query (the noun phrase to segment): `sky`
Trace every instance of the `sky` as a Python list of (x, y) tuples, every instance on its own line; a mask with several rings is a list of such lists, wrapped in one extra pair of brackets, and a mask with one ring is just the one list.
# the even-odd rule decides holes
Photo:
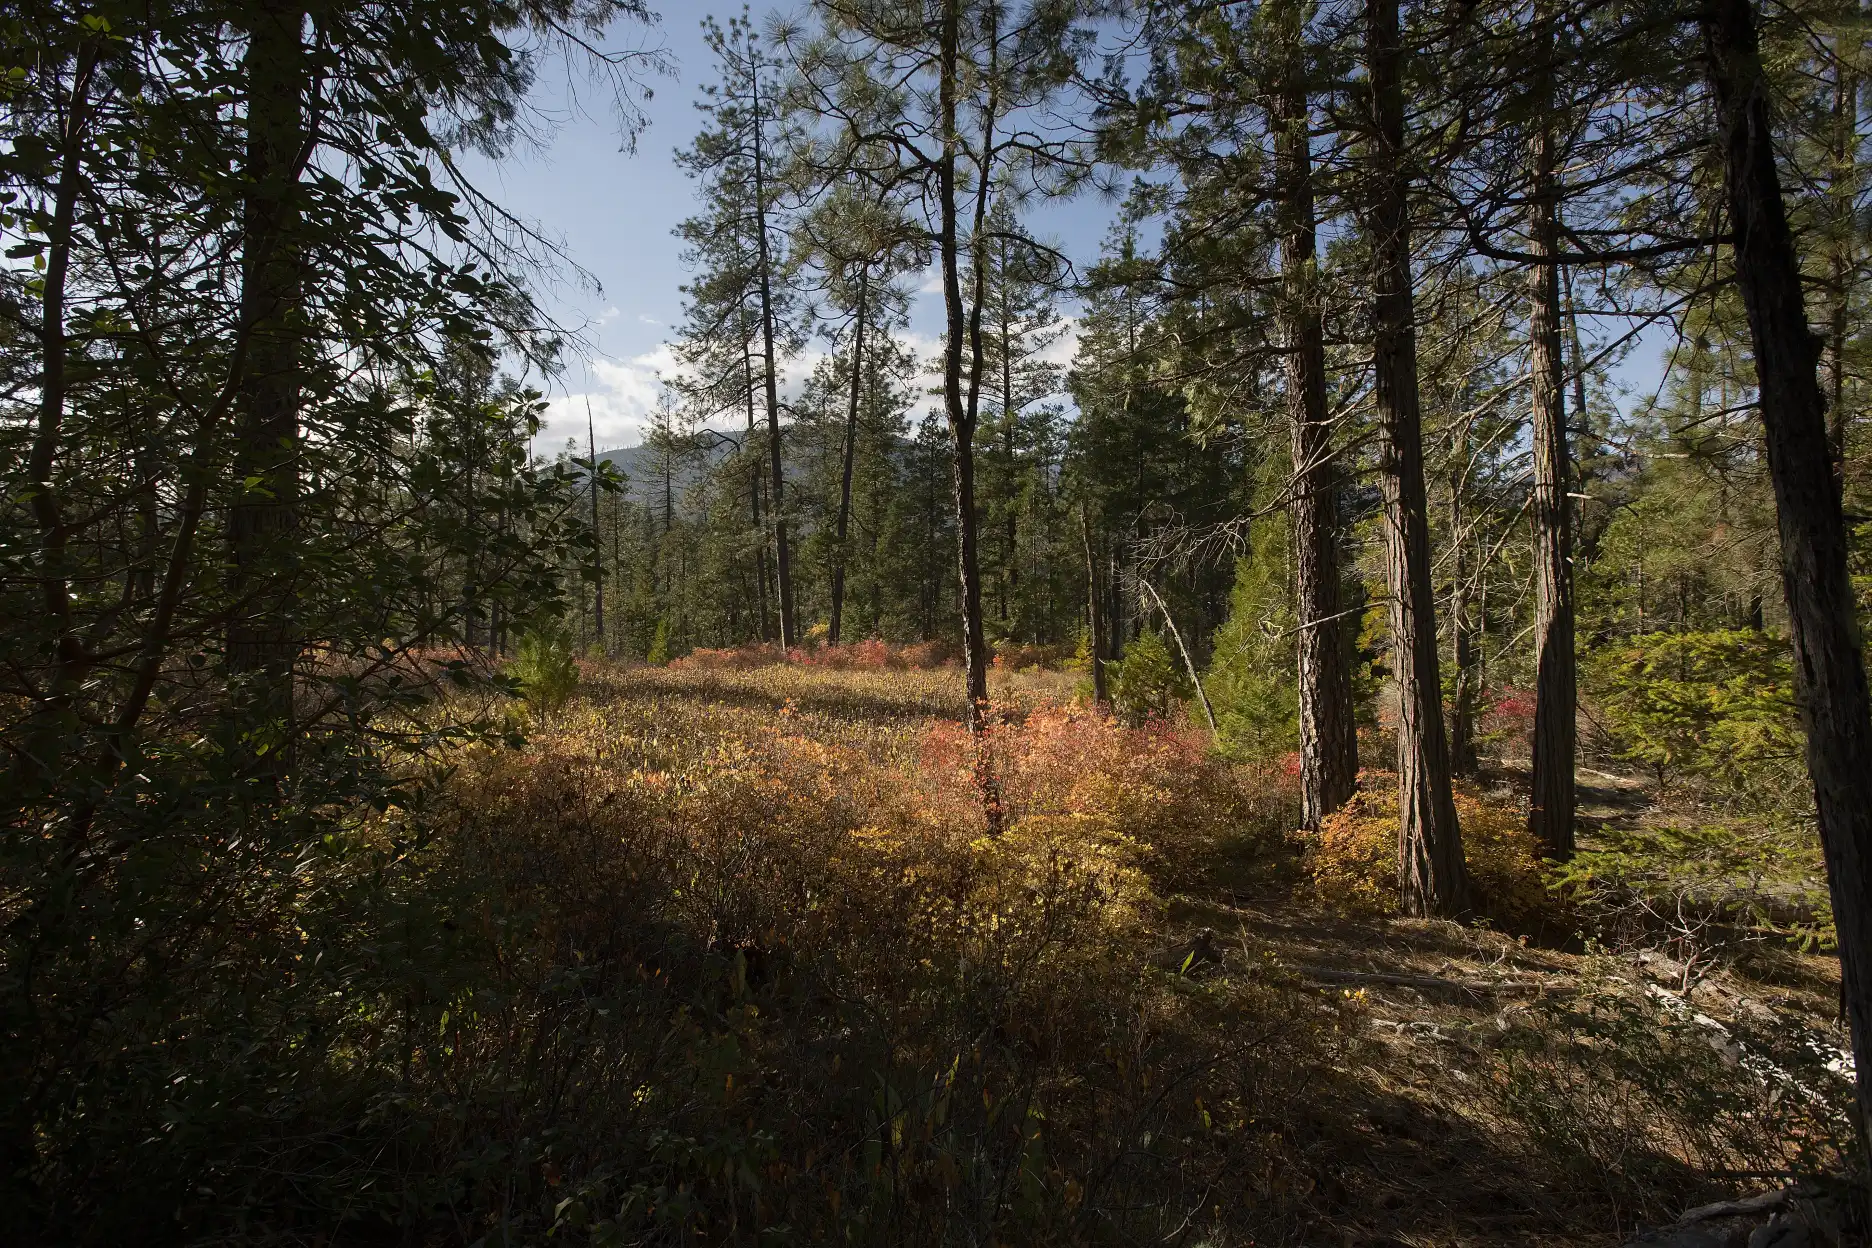
[[(567, 262), (543, 284), (543, 302), (558, 324), (579, 331), (584, 344), (557, 378), (528, 380), (548, 394), (547, 422), (535, 446), (548, 455), (574, 437), (584, 447), (588, 403), (600, 450), (636, 445), (659, 395), (658, 378), (675, 366), (668, 342), (682, 321), (682, 285), (690, 279), (672, 231), (695, 210), (695, 185), (675, 162), (674, 151), (692, 141), (704, 120), (695, 105), (715, 68), (700, 31), (705, 14), (724, 20), (742, 7), (713, 0), (664, 0), (658, 25), (617, 24), (605, 46), (661, 51), (673, 73), (643, 79), (652, 96), (641, 104), (648, 121), (632, 152), (624, 150), (608, 91), (562, 63), (544, 59), (531, 97), (537, 141), (517, 146), (498, 160), (466, 156), (460, 165), (479, 189), (561, 246)], [(1115, 205), (1089, 196), (1040, 208), (1030, 225), (1082, 264), (1093, 259), (1115, 213)], [(926, 355), (935, 349), (941, 313), (933, 283), (927, 281), (912, 310), (909, 342)], [(785, 384), (796, 387), (827, 350), (823, 338), (783, 370)], [(1070, 334), (1052, 349), (1065, 363), (1073, 348)]]
[[(617, 23), (603, 46), (659, 52), (671, 73), (643, 77), (649, 96), (639, 102), (647, 123), (630, 152), (621, 137), (608, 88), (590, 82), (563, 62), (544, 58), (530, 102), (536, 141), (519, 144), (498, 160), (466, 155), (459, 164), (481, 191), (559, 244), (565, 260), (539, 290), (547, 310), (560, 325), (578, 331), (578, 343), (559, 377), (526, 379), (548, 395), (547, 421), (534, 449), (550, 456), (572, 437), (584, 448), (588, 408), (601, 451), (637, 445), (659, 394), (658, 378), (675, 368), (669, 341), (680, 325), (686, 271), (673, 230), (696, 209), (694, 185), (675, 161), (674, 152), (692, 141), (703, 120), (695, 105), (716, 70), (700, 29), (705, 15), (724, 21), (742, 6), (717, 0), (662, 0), (658, 24)], [(1088, 193), (1070, 201), (1040, 204), (1028, 216), (1028, 228), (1084, 266), (1093, 262), (1116, 214), (1115, 204)], [(1667, 334), (1660, 326), (1612, 372), (1625, 404), (1654, 390)], [(927, 274), (911, 313), (908, 342), (928, 359), (938, 347), (940, 304), (936, 283)], [(827, 351), (823, 336), (781, 370), (783, 388), (794, 390)], [(1067, 305), (1069, 331), (1048, 353), (1060, 363), (1069, 362), (1077, 336), (1070, 331), (1075, 305)], [(1612, 327), (1592, 326), (1589, 338)]]

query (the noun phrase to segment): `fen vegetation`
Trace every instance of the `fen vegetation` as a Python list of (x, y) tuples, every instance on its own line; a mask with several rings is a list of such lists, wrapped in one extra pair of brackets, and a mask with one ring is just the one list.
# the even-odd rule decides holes
[[(552, 392), (587, 344), (555, 323), (547, 290), (580, 261), (465, 174), (528, 138), (536, 79), (565, 76), (639, 161), (643, 95), (672, 64), (626, 34), (699, 16), (644, 0), (277, 0), (233, 5), (12, 0), (0, 27), (0, 1242), (28, 1245), (1605, 1244), (1738, 1193), (1802, 1183), (1806, 1243), (1862, 1242), (1872, 1088), (1872, 717), (1860, 620), (1872, 602), (1872, 184), (1868, 16), (1856, 2), (1730, 0), (827, 0), (705, 17), (694, 129), (655, 136), (692, 182), (675, 361), (640, 445), (537, 447)], [(1046, 224), (1070, 198), (1110, 210), (1097, 254), (1076, 254)]]

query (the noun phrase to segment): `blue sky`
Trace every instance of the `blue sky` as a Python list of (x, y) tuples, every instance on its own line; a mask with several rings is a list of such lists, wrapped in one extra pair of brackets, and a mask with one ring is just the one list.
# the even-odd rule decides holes
[[(674, 161), (674, 150), (691, 142), (702, 120), (694, 105), (715, 69), (699, 28), (705, 14), (724, 20), (742, 6), (717, 0), (664, 0), (656, 26), (619, 23), (606, 38), (610, 49), (651, 48), (664, 54), (673, 73), (645, 79), (652, 96), (641, 103), (648, 122), (633, 152), (624, 151), (608, 93), (562, 63), (545, 60), (531, 100), (539, 142), (519, 145), (499, 161), (468, 157), (461, 164), (480, 189), (562, 246), (568, 261), (542, 289), (548, 309), (562, 325), (582, 331), (583, 348), (569, 358), (563, 375), (537, 383), (549, 392), (548, 422), (535, 448), (549, 455), (573, 435), (583, 447), (588, 403), (602, 450), (636, 444), (658, 395), (657, 377), (674, 366), (667, 342), (681, 321), (681, 287), (688, 279), (672, 230), (694, 210), (694, 186)], [(1094, 260), (1115, 213), (1115, 205), (1086, 194), (1074, 200), (1040, 205), (1028, 226), (1083, 265)], [(1614, 372), (1614, 382), (1632, 396), (1648, 395), (1658, 377), (1665, 331), (1656, 328)], [(936, 348), (940, 309), (930, 281), (912, 312), (909, 339), (926, 357)], [(827, 345), (821, 340), (782, 370), (789, 389), (810, 372)], [(1075, 338), (1070, 333), (1052, 351), (1063, 362), (1069, 359)], [(1611, 327), (1595, 325), (1587, 331), (1595, 338)]]
[[(634, 444), (657, 397), (656, 377), (673, 363), (666, 344), (681, 319), (681, 285), (688, 280), (672, 230), (694, 210), (694, 185), (673, 160), (674, 150), (690, 142), (703, 120), (694, 105), (715, 68), (699, 29), (705, 14), (722, 20), (741, 11), (739, 3), (665, 1), (655, 27), (620, 23), (608, 36), (609, 48), (659, 48), (672, 64), (673, 76), (646, 79), (653, 96), (642, 105), (649, 122), (632, 154), (623, 150), (608, 94), (559, 63), (545, 62), (531, 100), (543, 141), (517, 147), (498, 162), (466, 157), (461, 165), (480, 189), (562, 246), (570, 262), (589, 273), (596, 285), (581, 283), (567, 267), (545, 285), (546, 305), (562, 325), (582, 329), (587, 349), (568, 361), (563, 377), (548, 380), (549, 423), (536, 444), (541, 453), (558, 449), (574, 434), (583, 446), (588, 400), (601, 449)], [(1042, 207), (1032, 225), (1082, 263), (1094, 259), (1115, 207), (1090, 196)], [(926, 352), (934, 348), (939, 314), (934, 300), (924, 295), (913, 312), (910, 338)], [(823, 341), (785, 370), (795, 385), (824, 353)], [(1069, 356), (1070, 340), (1055, 349)]]

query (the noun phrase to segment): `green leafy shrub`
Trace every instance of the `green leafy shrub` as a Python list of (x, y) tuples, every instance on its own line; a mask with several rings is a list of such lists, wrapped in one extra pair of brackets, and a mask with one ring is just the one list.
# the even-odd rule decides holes
[(1785, 639), (1754, 630), (1644, 634), (1599, 654), (1591, 666), (1591, 682), (1600, 701), (1605, 728), (1624, 757), (1653, 769), (1660, 775), (1677, 774), (1711, 782), (1735, 794), (1805, 792), (1800, 780), (1801, 737), (1794, 701), (1790, 645)]
[(1834, 948), (1836, 937), (1821, 850), (1815, 829), (1805, 823), (1779, 824), (1753, 819), (1711, 826), (1606, 828), (1558, 871), (1556, 883), (1592, 917), (1603, 938), (1623, 944), (1666, 934), (1684, 960), (1691, 960), (1738, 936), (1757, 939), (1768, 934), (1808, 948)]
[(1108, 663), (1107, 667), (1113, 704), (1123, 718), (1134, 723), (1153, 717), (1167, 719), (1194, 694), (1193, 687), (1187, 675), (1172, 655), (1159, 634), (1147, 630), (1128, 646), (1122, 658)]
[(1227, 756), (1266, 760), (1298, 749), (1298, 702), (1294, 657), (1296, 641), (1291, 631), (1295, 622), (1289, 571), (1286, 565), (1287, 527), (1284, 518), (1275, 517), (1256, 523), (1250, 556), (1238, 562), (1228, 618), (1216, 635), (1214, 656), (1206, 683), (1217, 719), (1218, 741)]
[(646, 662), (659, 666), (667, 666), (671, 660), (669, 649), (669, 630), (667, 620), (659, 618), (657, 622), (654, 635), (646, 653)]
[(579, 675), (571, 642), (557, 630), (545, 629), (527, 632), (522, 638), (511, 671), (519, 681), (529, 708), (541, 722), (548, 721), (570, 698), (578, 683)]

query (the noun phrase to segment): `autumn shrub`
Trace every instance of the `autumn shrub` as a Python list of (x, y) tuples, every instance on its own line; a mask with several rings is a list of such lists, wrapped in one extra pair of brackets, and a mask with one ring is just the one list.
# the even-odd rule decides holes
[(1025, 643), (1004, 639), (994, 644), (992, 661), (995, 667), (1011, 671), (1020, 671), (1032, 668), (1060, 668), (1073, 652), (1067, 647), (1053, 644)]
[(1524, 754), (1531, 748), (1536, 700), (1529, 691), (1513, 686), (1504, 686), (1491, 693), (1477, 718), (1476, 733), (1479, 742), (1492, 747), (1498, 753), (1511, 751)]
[[(850, 713), (829, 692), (815, 705), (807, 683), (917, 687), (918, 673), (822, 673), (775, 667), (740, 673), (636, 669), (593, 681), (597, 691), (526, 751), (472, 750), (422, 821), (430, 837), (420, 853), (470, 972), (435, 985), (409, 1038), (410, 1096), (436, 1123), (427, 1143), (402, 1163), (443, 1176), (430, 1188), (459, 1232), (598, 1244), (767, 1237), (883, 1244), (1160, 1239), (1217, 1216), (1206, 1196), (1225, 1180), (1267, 1197), (1228, 1204), (1231, 1219), (1279, 1218), (1285, 1170), (1268, 1132), (1338, 1023), (1286, 988), (1250, 981), (1192, 982), (1151, 969), (1157, 857), (1181, 838), (1223, 833), (1256, 813), (1248, 779), (1209, 760), (1197, 739), (1158, 725), (1131, 729), (1084, 708), (1038, 703), (991, 737), (1013, 816), (1003, 837), (984, 836), (965, 735), (924, 718), (905, 723)], [(1218, 1048), (1225, 1018), (1256, 1020)], [(791, 689), (777, 708), (745, 699)]]
[(954, 664), (955, 650), (942, 641), (896, 644), (873, 638), (836, 645), (826, 644), (821, 636), (785, 651), (766, 643), (745, 643), (738, 647), (723, 649), (699, 648), (671, 661), (670, 666), (678, 670), (744, 671), (780, 664), (843, 671), (930, 670)]
[(1284, 812), (1285, 789), (1258, 772), (1234, 766), (1214, 756), (1203, 733), (1159, 719), (1133, 725), (1082, 703), (1049, 703), (1033, 709), (1017, 724), (998, 724), (978, 743), (957, 725), (943, 724), (929, 729), (918, 774), (922, 784), (936, 788), (949, 809), (964, 810), (977, 750), (986, 749), (1001, 786), (1010, 826), (1073, 827), (1122, 858), (1173, 873), (1202, 847), (1235, 837), (1273, 837)]
[(784, 662), (786, 655), (775, 646), (759, 642), (748, 642), (736, 647), (714, 649), (697, 647), (680, 657), (671, 660), (669, 666), (675, 670), (722, 671), (742, 671)]
[[(1365, 772), (1353, 800), (1324, 820), (1306, 852), (1305, 865), (1312, 892), (1322, 904), (1349, 914), (1376, 918), (1399, 913), (1398, 864), (1399, 815), (1395, 775)], [(1547, 886), (1548, 870), (1541, 860), (1539, 843), (1527, 832), (1525, 815), (1514, 807), (1483, 796), (1461, 784), (1454, 795), (1477, 912), (1508, 931), (1530, 932), (1559, 918), (1559, 904)]]

